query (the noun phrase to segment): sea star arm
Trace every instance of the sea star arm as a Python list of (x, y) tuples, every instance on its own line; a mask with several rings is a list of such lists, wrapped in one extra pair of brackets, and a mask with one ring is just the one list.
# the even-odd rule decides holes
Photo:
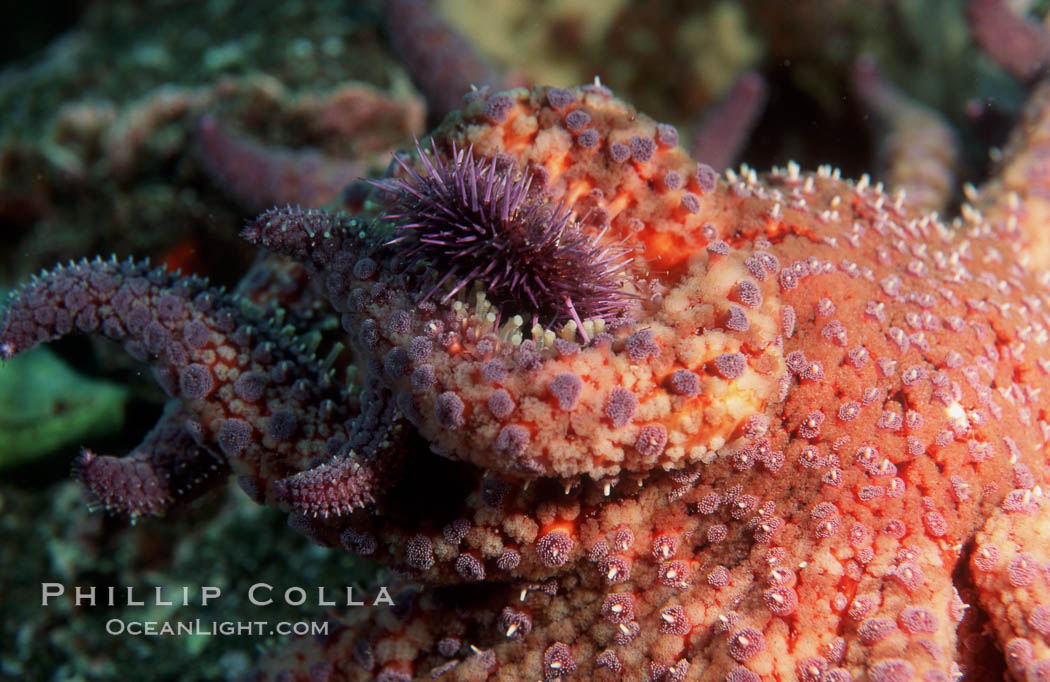
[(1014, 680), (1040, 680), (1050, 675), (1050, 576), (1047, 572), (1050, 565), (1050, 504), (1034, 490), (1018, 488), (1009, 496), (1001, 509), (991, 517), (977, 536), (970, 564), (976, 585), (979, 603), (988, 615), (998, 644), (1004, 655), (1009, 672)]
[(39, 276), (13, 293), (0, 321), (0, 348), (5, 358), (72, 333), (97, 334), (121, 343), (133, 357), (150, 363), (158, 383), (172, 396), (177, 396), (189, 414), (186, 427), (202, 447), (223, 455), (233, 472), (254, 490), (259, 501), (275, 502), (271, 482), (307, 468), (314, 459), (332, 457), (348, 439), (344, 422), (350, 415), (345, 393), (334, 384), (328, 371), (289, 338), (259, 318), (239, 297), (209, 288), (201, 278), (182, 278), (143, 263), (96, 260), (61, 266)]
[[(427, 268), (425, 261), (398, 268), (399, 237), (372, 253), (368, 279), (345, 276), (349, 263), (335, 271), (328, 297), (357, 335), (359, 352), (383, 364), (383, 375), (408, 417), (439, 452), (513, 478), (559, 476), (570, 479), (584, 472), (595, 478), (660, 466), (676, 466), (722, 445), (747, 418), (777, 398), (784, 366), (774, 331), (779, 314), (772, 278), (744, 283), (740, 292), (730, 291), (764, 255), (750, 248), (714, 256), (710, 261), (688, 257), (683, 244), (702, 239), (699, 214), (683, 228), (678, 222), (700, 211), (701, 196), (713, 188), (714, 172), (687, 159), (672, 128), (636, 119), (599, 84), (579, 92), (556, 89), (505, 93), (479, 98), (435, 135), (438, 156), (452, 151), (455, 164), (492, 173), (518, 174), (521, 167), (536, 177), (531, 190), (553, 198), (535, 211), (549, 211), (561, 197), (574, 198), (576, 214), (595, 232), (616, 216), (610, 228), (634, 256), (648, 261), (631, 269), (668, 273), (649, 283), (651, 297), (685, 290), (699, 295), (689, 316), (724, 318), (742, 337), (707, 328), (692, 342), (679, 343), (675, 331), (679, 309), (657, 312), (643, 324), (618, 323), (618, 334), (605, 334), (593, 318), (548, 327), (538, 316), (528, 320), (516, 310), (501, 312), (496, 294), (481, 288), (454, 296), (441, 290), (444, 282), (452, 289), (454, 263)], [(421, 157), (413, 162), (438, 185), (449, 177), (448, 193), (461, 193), (466, 208), (473, 204), (466, 170), (429, 170), (445, 161)], [(625, 180), (603, 170), (605, 153), (589, 147), (574, 161), (574, 145), (591, 145), (603, 135), (622, 135), (625, 142), (612, 144)], [(638, 192), (652, 229), (636, 218), (626, 187)], [(499, 163), (506, 147), (528, 154), (517, 167)], [(473, 153), (496, 161), (472, 166), (461, 152), (474, 144)], [(736, 399), (715, 405), (716, 397), (729, 389)], [(673, 306), (689, 305), (688, 294), (673, 297)], [(448, 241), (439, 224), (432, 241)], [(639, 295), (628, 280), (627, 294)], [(637, 128), (623, 130), (624, 120)]]
[(366, 174), (366, 165), (362, 162), (334, 159), (316, 150), (292, 150), (284, 147), (263, 144), (233, 132), (210, 114), (202, 117), (196, 130), (196, 140), (204, 168), (215, 184), (223, 189), (242, 207), (250, 211), (259, 211), (274, 204), (301, 203), (312, 206), (325, 204), (338, 197), (346, 186)]
[(959, 144), (955, 132), (947, 119), (938, 112), (907, 95), (887, 80), (872, 57), (861, 57), (854, 66), (851, 79), (854, 91), (875, 125), (878, 139), (878, 159), (881, 175), (891, 192), (903, 191), (908, 205), (923, 213), (945, 210), (955, 188), (956, 174), (959, 163)]
[(970, 0), (966, 6), (970, 29), (977, 42), (989, 56), (1003, 68), (1019, 78), (1028, 79), (1037, 75), (1050, 60), (1050, 36), (1043, 25), (1018, 15), (1020, 11), (1003, 0)]
[(384, 4), (384, 23), (391, 47), (417, 86), (425, 94), (431, 119), (437, 121), (460, 106), (463, 96), (471, 91), (471, 86), (482, 88), (501, 85), (501, 78), (465, 38), (440, 17), (430, 3), (423, 0), (392, 0)]
[(274, 485), (278, 499), (286, 503), (292, 512), (308, 517), (320, 517), (339, 516), (374, 505), (384, 483), (394, 478), (405, 461), (405, 424), (388, 391), (370, 379), (360, 399), (361, 413), (348, 423), (350, 431), (347, 444), (334, 457), (311, 468), (277, 481)]
[(769, 87), (762, 75), (755, 71), (749, 71), (740, 76), (723, 98), (702, 115), (692, 130), (689, 152), (693, 158), (720, 170), (728, 169), (738, 160), (753, 130), (763, 113), (769, 96)]
[(129, 454), (123, 457), (99, 455), (84, 448), (75, 461), (74, 469), (94, 503), (108, 511), (132, 517), (163, 514), (176, 505), (194, 499), (229, 472), (225, 460), (200, 445), (186, 424), (192, 417), (178, 401), (169, 401), (157, 424)]
[[(448, 314), (410, 294), (421, 287), (418, 267), (410, 267), (360, 221), (324, 211), (287, 208), (268, 211), (247, 227), (243, 236), (269, 250), (289, 256), (318, 270), (333, 308), (342, 314), (342, 322), (364, 370), (382, 377), (402, 412), (449, 457), (482, 463), (486, 468), (520, 478), (547, 475), (573, 476), (586, 471), (596, 478), (625, 469), (644, 469), (663, 456), (685, 458), (687, 449), (664, 450), (677, 419), (669, 402), (659, 400), (660, 410), (644, 420), (633, 418), (638, 399), (625, 390), (609, 395), (585, 385), (581, 378), (595, 372), (596, 362), (608, 365), (601, 373), (633, 374), (633, 364), (658, 354), (666, 368), (638, 379), (665, 397), (678, 394), (705, 402), (699, 394), (702, 381), (711, 392), (742, 378), (738, 409), (708, 412), (708, 424), (691, 427), (696, 449), (723, 441), (745, 418), (776, 395), (779, 350), (771, 334), (752, 333), (753, 359), (739, 352), (740, 345), (715, 333), (711, 345), (691, 350), (685, 368), (672, 358), (672, 332), (668, 325), (653, 325), (619, 344), (608, 362), (610, 340), (576, 352), (562, 352), (562, 363), (544, 362), (557, 351), (527, 343), (491, 357), (467, 350), (476, 343), (497, 344), (493, 321), (471, 309), (456, 307)], [(514, 419), (515, 402), (527, 404), (531, 400), (553, 406), (550, 417), (556, 430), (567, 429), (569, 412), (588, 413), (595, 426), (609, 432), (609, 453), (567, 452), (556, 436), (545, 437), (539, 448), (529, 448), (538, 414)], [(743, 272), (745, 252), (718, 265), (710, 276), (722, 280), (704, 295), (713, 300), (731, 284), (724, 281), (733, 272)], [(481, 392), (460, 383), (474, 373), (503, 377)], [(775, 316), (775, 302), (755, 314)], [(607, 379), (610, 385), (622, 385), (627, 380)], [(707, 273), (701, 269), (694, 276), (699, 282)], [(670, 375), (681, 368), (679, 380)]]
[(341, 278), (329, 284), (329, 289), (345, 290), (349, 278), (368, 280), (375, 274), (375, 268), (363, 263), (358, 266), (358, 261), (367, 258), (369, 250), (376, 248), (367, 238), (366, 224), (343, 213), (332, 213), (317, 209), (290, 207), (270, 209), (251, 221), (241, 234), (244, 239), (268, 251), (288, 257), (315, 272), (332, 266), (335, 270), (332, 279)]
[(982, 218), (1008, 233), (1015, 234), (1026, 241), (1025, 256), (1033, 268), (1050, 268), (1050, 232), (1046, 229), (1050, 216), (1050, 175), (1046, 168), (1045, 159), (1050, 150), (1050, 81), (1043, 81), (1037, 85), (1023, 108), (1019, 122), (1009, 137), (995, 172), (977, 193), (969, 192), (968, 198), (974, 205), (963, 207), (964, 214)]

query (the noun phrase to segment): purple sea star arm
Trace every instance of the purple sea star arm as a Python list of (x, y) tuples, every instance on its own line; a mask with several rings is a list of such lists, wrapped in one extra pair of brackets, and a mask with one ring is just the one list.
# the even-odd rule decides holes
[(440, 120), (448, 113), (460, 107), (462, 96), (470, 91), (471, 87), (499, 86), (502, 81), (495, 71), (461, 35), (435, 14), (429, 3), (422, 0), (390, 0), (384, 4), (384, 21), (392, 48), (426, 98), (433, 119)]
[(202, 117), (197, 129), (197, 142), (204, 169), (216, 185), (222, 188), (242, 207), (251, 211), (259, 211), (270, 205), (290, 202), (311, 205), (324, 204), (336, 198), (348, 184), (366, 174), (366, 165), (361, 162), (331, 158), (316, 150), (294, 150), (274, 145), (266, 145), (237, 134), (224, 127), (213, 115)]
[(718, 170), (729, 168), (737, 161), (761, 115), (768, 99), (768, 86), (765, 80), (758, 72), (748, 71), (741, 76), (723, 98), (706, 111), (693, 130), (690, 155)]
[(908, 95), (888, 80), (872, 56), (863, 56), (855, 63), (851, 77), (853, 90), (877, 134), (878, 153), (881, 178), (892, 191), (904, 191), (905, 201), (914, 208), (925, 212), (945, 211), (956, 185), (956, 172), (959, 165), (959, 142), (950, 122), (937, 111)]
[(222, 455), (241, 480), (263, 482), (255, 487), (259, 501), (275, 502), (270, 482), (293, 474), (337, 453), (347, 441), (346, 421), (352, 414), (346, 390), (336, 385), (331, 372), (287, 335), (267, 323), (240, 297), (211, 288), (201, 278), (183, 278), (142, 263), (98, 260), (54, 268), (13, 293), (0, 321), (0, 352), (5, 359), (41, 343), (74, 333), (98, 334), (121, 343), (133, 357), (151, 363), (155, 378), (170, 395), (178, 397), (190, 415), (186, 426), (202, 446)]
[(362, 412), (351, 424), (350, 440), (338, 455), (312, 468), (276, 482), (275, 486), (278, 498), (287, 504), (292, 512), (311, 517), (340, 516), (373, 505), (383, 482), (394, 477), (404, 460), (405, 424), (388, 391), (374, 385), (362, 395)]
[[(402, 418), (389, 391), (376, 380), (382, 369), (365, 366), (365, 390), (360, 400), (361, 413), (347, 425), (350, 431), (348, 444), (334, 456), (309, 469), (277, 481), (275, 487), (278, 499), (296, 513), (309, 517), (340, 515), (371, 505), (379, 486), (402, 462)], [(371, 279), (378, 265), (364, 254), (370, 249), (360, 223), (343, 214), (333, 214), (318, 210), (286, 207), (273, 209), (261, 215), (241, 233), (244, 238), (275, 253), (283, 254), (319, 272), (329, 297), (338, 310), (351, 304), (340, 293), (346, 284), (355, 279)]]
[(977, 43), (991, 59), (1008, 72), (1021, 79), (1030, 79), (1040, 74), (1050, 61), (1050, 35), (1042, 25), (1026, 18), (1014, 10), (1003, 0), (970, 0), (966, 8), (970, 29)]
[(288, 207), (274, 208), (261, 214), (242, 231), (241, 236), (248, 241), (269, 251), (287, 256), (318, 271), (340, 260), (350, 259), (355, 251), (361, 252), (366, 246), (362, 234), (362, 223), (343, 213), (335, 214), (320, 210)]
[(190, 415), (178, 401), (171, 400), (157, 424), (131, 453), (123, 458), (99, 454), (83, 449), (75, 462), (74, 469), (95, 505), (103, 507), (108, 511), (133, 517), (163, 514), (175, 505), (196, 498), (228, 473), (228, 467), (220, 457), (198, 444), (191, 429), (185, 427)]

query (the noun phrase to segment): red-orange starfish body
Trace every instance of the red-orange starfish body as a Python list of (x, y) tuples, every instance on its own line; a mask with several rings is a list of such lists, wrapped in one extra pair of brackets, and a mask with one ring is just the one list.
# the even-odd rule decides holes
[[(572, 210), (571, 242), (615, 248), (623, 281), (618, 312), (544, 326), (553, 314), (490, 297), (483, 287), (457, 286), (432, 266), (399, 258), (413, 238), (470, 250), (472, 241), (296, 209), (269, 211), (245, 231), (250, 240), (309, 266), (341, 320), (349, 350), (318, 361), (216, 293), (129, 265), (94, 263), (55, 271), (19, 290), (5, 314), (0, 340), (7, 355), (69, 331), (101, 331), (153, 362), (160, 378), (192, 415), (186, 427), (201, 448), (221, 455), (256, 499), (290, 509), (296, 526), (325, 544), (340, 544), (395, 567), (428, 589), (399, 593), (400, 608), (350, 616), (347, 627), (322, 642), (303, 640), (267, 663), (280, 679), (495, 679), (940, 680), (984, 670), (966, 639), (989, 619), (1016, 679), (1047, 672), (1047, 549), (1025, 541), (1044, 531), (1050, 372), (1048, 279), (1026, 263), (1028, 205), (991, 184), (981, 205), (950, 226), (862, 179), (850, 183), (828, 167), (810, 175), (791, 165), (760, 179), (749, 169), (723, 178), (686, 157), (672, 128), (656, 124), (597, 85), (573, 90), (546, 88), (478, 96), (433, 133), (435, 155), (406, 162), (419, 174), (383, 190), (424, 192), (421, 182), (473, 154), (487, 173), (530, 178), (528, 210)], [(349, 363), (358, 370), (359, 398), (337, 388)], [(468, 186), (459, 195), (487, 201)]]

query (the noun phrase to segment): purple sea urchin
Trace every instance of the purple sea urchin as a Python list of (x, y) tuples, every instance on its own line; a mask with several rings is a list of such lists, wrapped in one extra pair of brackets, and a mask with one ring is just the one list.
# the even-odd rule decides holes
[(429, 154), (417, 143), (416, 150), (423, 169), (421, 173), (397, 156), (402, 175), (376, 184), (394, 197), (385, 217), (397, 224), (399, 233), (389, 243), (414, 242), (406, 253), (427, 262), (440, 276), (423, 297), (424, 301), (448, 284), (445, 301), (473, 282), (481, 283), (488, 298), (500, 306), (503, 316), (520, 314), (548, 324), (573, 319), (582, 333), (582, 320), (615, 317), (632, 297), (617, 282), (628, 261), (625, 250), (602, 242), (605, 230), (587, 233), (567, 206), (546, 201), (534, 185), (534, 174), (503, 158), (475, 158), (471, 149), (453, 147), (450, 156), (444, 159), (434, 146)]

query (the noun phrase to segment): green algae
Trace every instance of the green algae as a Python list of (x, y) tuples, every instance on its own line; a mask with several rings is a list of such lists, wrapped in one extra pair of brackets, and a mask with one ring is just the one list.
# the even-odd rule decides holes
[(85, 376), (74, 370), (47, 348), (39, 348), (6, 362), (0, 377), (0, 471), (20, 466), (60, 450), (77, 446), (86, 441), (119, 432), (124, 426), (125, 407), (129, 394), (128, 389), (122, 385)]

